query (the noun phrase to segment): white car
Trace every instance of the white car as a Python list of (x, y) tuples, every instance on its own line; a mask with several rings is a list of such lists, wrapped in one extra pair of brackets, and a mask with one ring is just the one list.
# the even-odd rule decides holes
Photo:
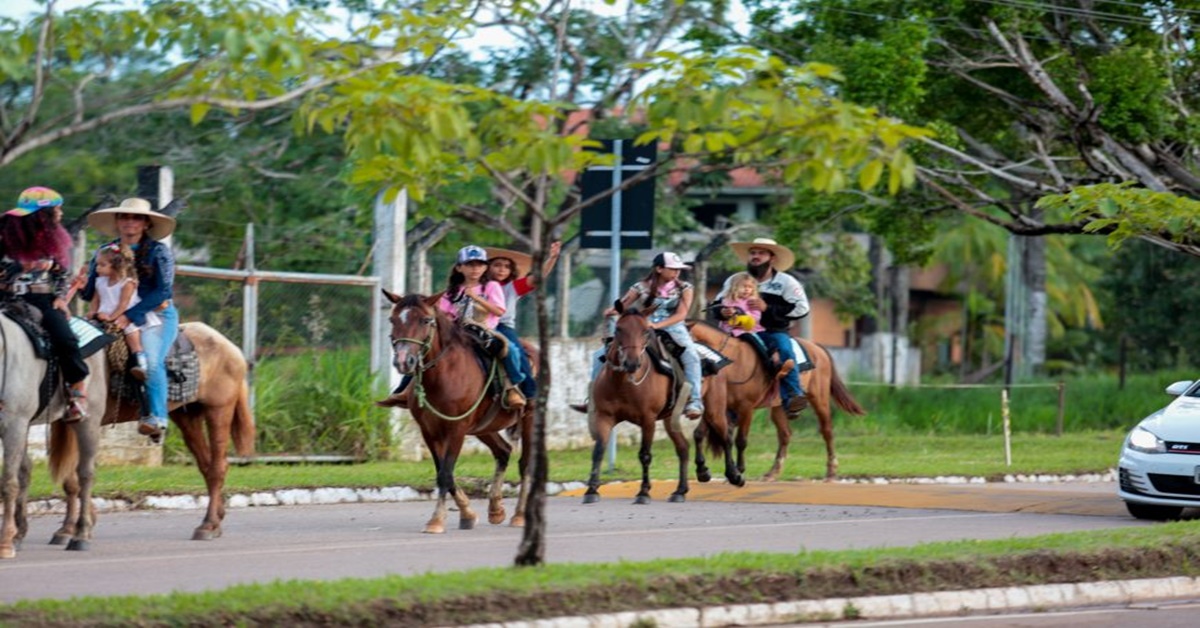
[(1131, 430), (1123, 444), (1118, 467), (1119, 481), (1118, 495), (1125, 501), (1129, 513), (1138, 519), (1165, 520), (1179, 518), (1184, 508), (1200, 508), (1200, 381), (1178, 381), (1166, 388), (1167, 393), (1177, 397), (1171, 403), (1147, 417)]

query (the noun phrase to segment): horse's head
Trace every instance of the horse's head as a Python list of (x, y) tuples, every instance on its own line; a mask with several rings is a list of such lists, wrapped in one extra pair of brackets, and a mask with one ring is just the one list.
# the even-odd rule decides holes
[(418, 371), (437, 349), (439, 342), (439, 318), (438, 313), (430, 298), (414, 294), (399, 296), (384, 289), (384, 295), (393, 305), (389, 318), (391, 327), (389, 337), (393, 352), (393, 365), (401, 375), (408, 375)]
[(634, 372), (638, 370), (641, 360), (652, 337), (653, 332), (647, 317), (637, 309), (626, 309), (621, 312), (617, 321), (613, 340), (609, 347), (606, 359), (608, 365), (615, 370)]

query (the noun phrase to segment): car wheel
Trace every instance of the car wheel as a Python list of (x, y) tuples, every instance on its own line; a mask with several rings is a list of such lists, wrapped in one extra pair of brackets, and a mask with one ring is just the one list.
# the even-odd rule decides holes
[(1153, 505), (1141, 503), (1130, 502), (1126, 501), (1126, 506), (1129, 513), (1134, 517), (1139, 519), (1159, 521), (1174, 520), (1179, 518), (1183, 509), (1182, 507)]

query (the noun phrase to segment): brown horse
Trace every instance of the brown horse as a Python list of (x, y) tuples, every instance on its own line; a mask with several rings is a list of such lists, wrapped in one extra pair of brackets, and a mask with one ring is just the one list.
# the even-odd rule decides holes
[[(773, 466), (763, 477), (763, 481), (775, 481), (782, 471), (792, 431), (777, 394), (772, 394), (773, 374), (763, 365), (758, 353), (748, 342), (742, 341), (716, 326), (703, 321), (689, 321), (693, 338), (731, 359), (733, 363), (725, 369), (728, 389), (728, 408), (736, 423), (737, 462), (740, 470), (745, 471), (744, 452), (751, 427), (754, 409), (769, 406), (771, 418), (776, 428), (778, 446)], [(826, 481), (835, 478), (839, 469), (835, 452), (831, 401), (844, 411), (856, 415), (864, 415), (865, 411), (851, 395), (838, 374), (832, 359), (825, 348), (806, 339), (796, 338), (816, 367), (801, 374), (801, 383), (810, 406), (817, 416), (819, 429), (826, 444)], [(700, 425), (695, 434), (698, 449), (705, 436)], [(697, 459), (698, 473), (702, 462)]]
[[(194, 531), (192, 540), (211, 540), (221, 536), (225, 512), (223, 489), (228, 468), (227, 451), (231, 439), (239, 455), (248, 456), (254, 452), (255, 426), (248, 399), (247, 363), (240, 349), (219, 332), (204, 323), (193, 322), (181, 325), (180, 330), (195, 346), (200, 365), (198, 397), (189, 403), (170, 402), (170, 417), (178, 428), (205, 481), (208, 495), (208, 505), (203, 521)], [(49, 458), (52, 477), (63, 485), (66, 496), (67, 513), (62, 527), (54, 533), (51, 544), (60, 544), (69, 541), (68, 549), (86, 549), (95, 519), (89, 493), (81, 491), (80, 477), (75, 471), (81, 458), (96, 456), (90, 447), (81, 447), (75, 433), (60, 422), (51, 423), (49, 438)], [(85, 423), (93, 424), (97, 433), (101, 425), (137, 420), (141, 414), (141, 405), (132, 399), (110, 397), (104, 411), (91, 413)], [(105, 399), (99, 388), (90, 390), (89, 399)], [(102, 360), (101, 368), (107, 382), (109, 371), (108, 360)]]
[[(599, 502), (599, 468), (609, 439), (615, 426), (625, 420), (641, 428), (642, 438), (638, 456), (642, 466), (642, 483), (635, 500), (636, 505), (650, 503), (650, 487), (649, 470), (652, 458), (651, 449), (657, 421), (661, 420), (674, 446), (679, 462), (679, 481), (676, 489), (669, 498), (669, 502), (685, 502), (688, 489), (688, 441), (672, 419), (671, 388), (673, 384), (672, 378), (656, 370), (647, 351), (654, 333), (646, 316), (636, 309), (623, 310), (619, 300), (615, 305), (619, 312), (615, 333), (606, 353), (605, 364), (593, 383), (589, 403), (589, 429), (594, 440), (591, 471), (583, 504)], [(719, 452), (725, 456), (727, 480), (733, 485), (742, 486), (744, 481), (732, 458), (726, 414), (726, 388), (723, 371), (703, 380), (704, 413), (701, 422), (713, 433), (709, 445), (714, 455)]]
[[(491, 384), (503, 368), (498, 359), (485, 366), (477, 356), (474, 341), (466, 331), (434, 306), (435, 298), (418, 295), (398, 296), (384, 289), (385, 296), (394, 304), (390, 314), (393, 364), (400, 374), (411, 376), (409, 409), (433, 458), (438, 496), (434, 513), (423, 529), (424, 533), (444, 533), (447, 514), (447, 497), (453, 498), (460, 512), (459, 529), (472, 529), (478, 519), (464, 491), (455, 484), (454, 470), (467, 434), (474, 436), (489, 448), (495, 460), (495, 470), (489, 494), (488, 519), (491, 524), (503, 523), (506, 515), (502, 500), (503, 482), (513, 447), (502, 435), (511, 427), (518, 425), (522, 442), (531, 443), (534, 398), (523, 409), (511, 410), (503, 407), (500, 398), (490, 393)], [(515, 527), (523, 527), (529, 481), (527, 447), (522, 447), (519, 465), (522, 479), (516, 509), (509, 524)], [(538, 351), (523, 342), (533, 365), (538, 363)]]

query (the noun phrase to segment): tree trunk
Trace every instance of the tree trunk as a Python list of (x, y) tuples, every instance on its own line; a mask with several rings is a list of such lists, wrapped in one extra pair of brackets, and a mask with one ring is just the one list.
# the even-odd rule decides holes
[[(1048, 296), (1046, 290), (1046, 237), (1025, 237), (1025, 254), (1022, 266), (1025, 287), (1028, 298), (1026, 319), (1027, 329), (1023, 332), (1024, 342), (1025, 373), (1041, 373), (1045, 364), (1046, 354)], [(1041, 220), (1043, 211), (1035, 209), (1033, 216), (1035, 220)]]

